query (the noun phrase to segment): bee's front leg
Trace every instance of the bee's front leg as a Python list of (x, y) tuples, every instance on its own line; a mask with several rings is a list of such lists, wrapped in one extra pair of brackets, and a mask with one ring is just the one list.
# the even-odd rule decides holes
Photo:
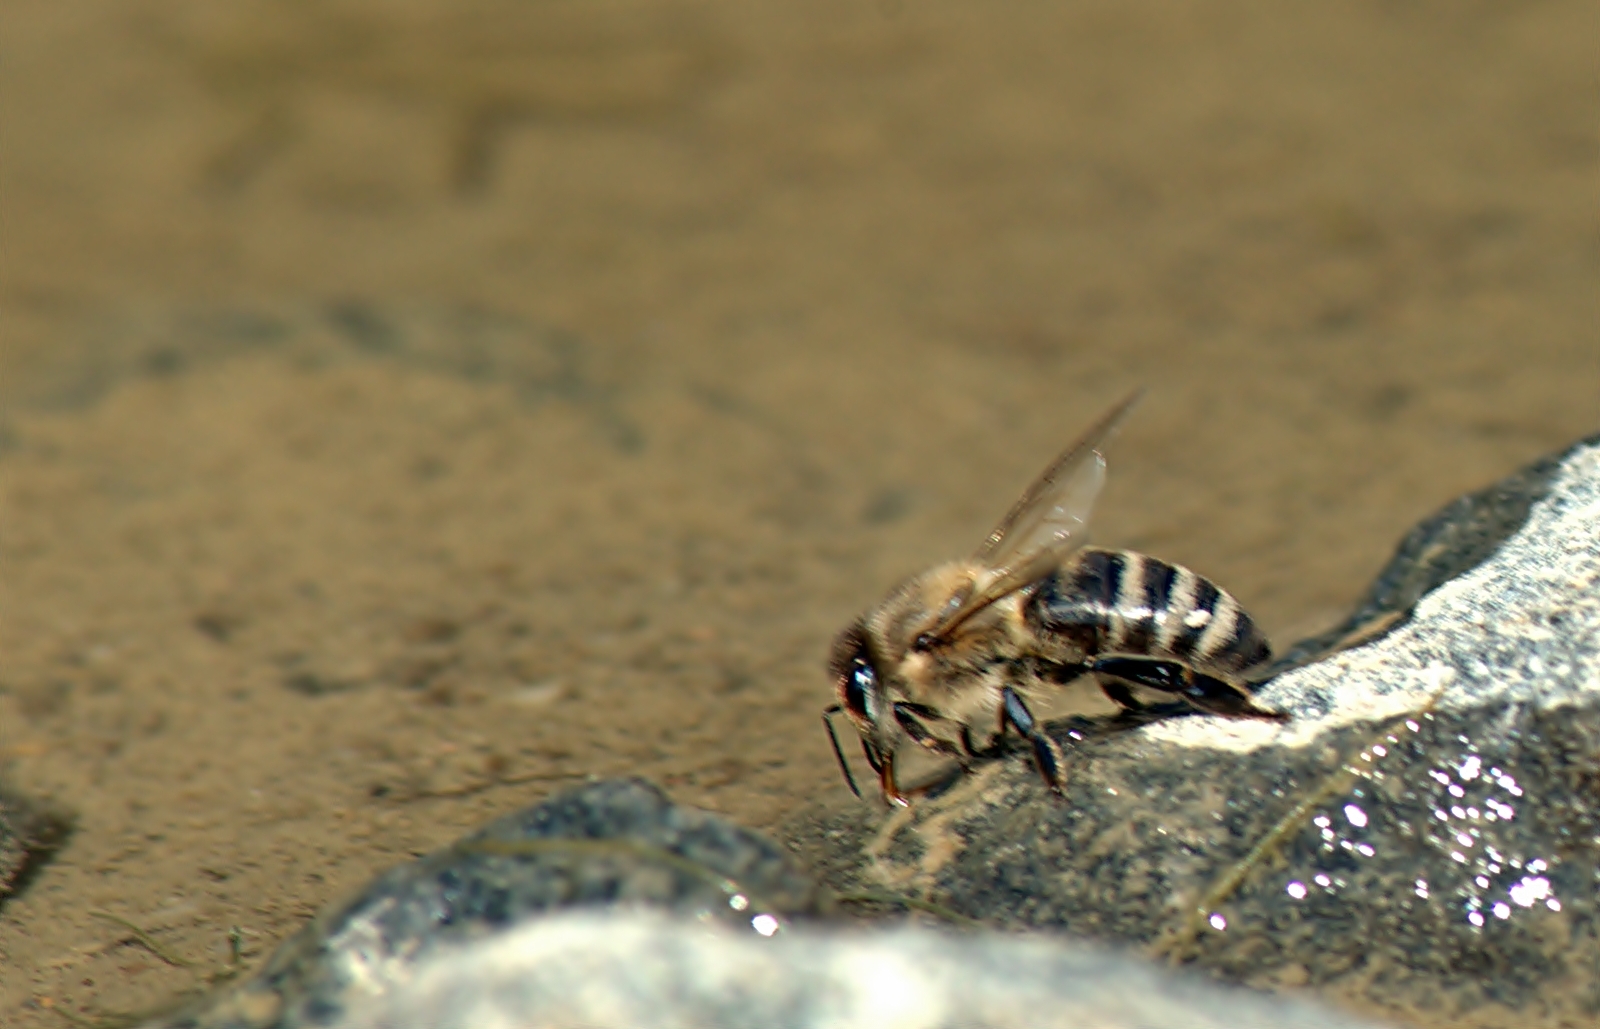
[(1062, 770), (1063, 759), (1058, 745), (1039, 730), (1038, 723), (1019, 694), (1011, 686), (1004, 686), (1001, 691), (1000, 728), (1002, 736), (1008, 725), (1015, 728), (1031, 745), (1035, 765), (1046, 784), (1051, 790), (1059, 795), (1063, 793), (1064, 781)]
[(892, 707), (896, 721), (913, 741), (927, 750), (954, 758), (963, 768), (967, 770), (967, 756), (959, 744), (934, 735), (923, 723), (923, 719), (941, 722), (948, 721), (926, 706), (907, 702), (895, 702)]
[(885, 800), (895, 807), (909, 807), (909, 800), (898, 786), (895, 769), (895, 756), (892, 752), (882, 756), (879, 769), (881, 790)]

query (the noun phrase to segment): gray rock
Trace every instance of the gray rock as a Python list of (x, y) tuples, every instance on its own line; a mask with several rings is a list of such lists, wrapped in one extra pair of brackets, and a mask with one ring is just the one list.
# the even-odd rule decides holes
[(383, 874), (353, 899), (324, 913), (281, 947), (252, 980), (152, 1025), (214, 1029), (254, 1029), (349, 1025), (348, 1010), (386, 996), (437, 951), (489, 938), (540, 915), (571, 908), (601, 908), (616, 913), (646, 908), (724, 925), (752, 935), (775, 933), (791, 916), (815, 910), (815, 888), (775, 842), (707, 813), (674, 805), (657, 788), (636, 780), (611, 780), (573, 789), (530, 809), (502, 818), (448, 848)]
[(1351, 1029), (1372, 1024), (1320, 1011), (1305, 1004), (1192, 981), (1129, 958), (1055, 940), (1000, 935), (954, 936), (923, 929), (850, 933), (801, 928), (764, 940), (679, 922), (633, 916), (577, 915), (538, 920), (508, 934), (440, 955), (390, 995), (353, 1014), (347, 1024), (375, 1029), (437, 1029), (442, 1026), (511, 1029), (533, 1026), (582, 1026), (591, 1029), (716, 1029), (723, 1026), (786, 1029), (937, 1029), (978, 1026), (1044, 1029), (1233, 1029), (1240, 1026)]
[(1347, 619), (1328, 631), (1293, 645), (1268, 672), (1273, 676), (1357, 645), (1379, 639), (1409, 619), (1422, 596), (1475, 568), (1492, 555), (1501, 544), (1524, 526), (1535, 503), (1548, 496), (1552, 482), (1568, 459), (1580, 449), (1600, 444), (1599, 434), (1582, 441), (1566, 451), (1540, 459), (1487, 488), (1457, 499), (1416, 526), (1400, 543), (1395, 554)]
[(814, 821), (796, 830), (835, 886), (892, 890), (1006, 928), (1047, 928), (1126, 946), (1144, 946), (1229, 981), (1263, 987), (1308, 985), (1330, 999), (1399, 1017), (1455, 1025), (1592, 1025), (1600, 1004), (1600, 541), (1600, 438), (1594, 438), (1445, 509), (1410, 535), (1354, 616), (1332, 633), (1292, 649), (1282, 673), (1261, 687), (1261, 703), (1293, 714), (1287, 725), (1181, 716), (1122, 731), (1080, 718), (1051, 724), (1069, 754), (1071, 780), (1064, 801), (1045, 792), (1023, 753), (990, 764), (945, 792), (873, 826), (852, 815)]

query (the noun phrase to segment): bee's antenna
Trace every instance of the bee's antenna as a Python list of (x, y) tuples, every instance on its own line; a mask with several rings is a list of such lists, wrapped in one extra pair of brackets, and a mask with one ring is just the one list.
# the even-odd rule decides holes
[(852, 794), (859, 799), (862, 796), (850, 770), (836, 735), (832, 720), (832, 716), (842, 711), (842, 705), (834, 704), (824, 709), (822, 717), (833, 750), (844, 778)]

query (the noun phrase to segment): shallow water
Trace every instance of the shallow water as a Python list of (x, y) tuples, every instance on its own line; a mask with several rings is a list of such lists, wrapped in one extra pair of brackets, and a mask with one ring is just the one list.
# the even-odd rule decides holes
[[(1109, 402), (1140, 383), (1151, 392), (1114, 451), (1096, 539), (1185, 563), (1228, 587), (1281, 645), (1341, 615), (1409, 525), (1450, 498), (1594, 430), (1600, 415), (1592, 4), (1450, 5), (1378, 3), (1313, 10), (1244, 2), (1166, 5), (1159, 20), (1116, 4), (434, 3), (22, 4), (8, 10), (0, 404), (0, 760), (10, 781), (80, 813), (72, 844), (0, 917), (0, 1021), (58, 1026), (48, 1003), (89, 1011), (139, 1009), (191, 986), (225, 958), (232, 924), (252, 959), (372, 873), (586, 774), (648, 774), (681, 798), (765, 827), (817, 796), (848, 802), (815, 715), (830, 696), (821, 665), (829, 636), (903, 575), (971, 548), (1037, 469)], [(135, 920), (192, 967), (170, 966), (92, 910)]]

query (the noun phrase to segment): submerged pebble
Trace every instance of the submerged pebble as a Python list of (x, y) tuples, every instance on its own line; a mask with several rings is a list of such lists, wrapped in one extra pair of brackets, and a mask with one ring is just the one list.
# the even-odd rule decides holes
[(71, 832), (72, 816), (53, 805), (21, 794), (0, 784), (0, 902), (21, 888), (32, 873), (61, 847)]
[(655, 787), (637, 780), (606, 780), (568, 791), (532, 808), (500, 819), (447, 848), (385, 873), (352, 899), (325, 912), (280, 947), (253, 979), (151, 1026), (215, 1029), (287, 1029), (349, 1025), (350, 1008), (373, 1003), (408, 981), (436, 952), (494, 936), (551, 912), (587, 908), (621, 912), (651, 909), (761, 937), (779, 931), (791, 916), (815, 909), (815, 888), (775, 842), (714, 815), (674, 804)]

